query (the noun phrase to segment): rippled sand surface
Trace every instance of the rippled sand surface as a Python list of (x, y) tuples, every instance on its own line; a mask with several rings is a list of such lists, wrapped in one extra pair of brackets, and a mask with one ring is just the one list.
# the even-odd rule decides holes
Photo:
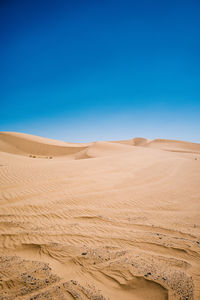
[(123, 141), (78, 144), (66, 143), (19, 133), (7, 133), (0, 133), (0, 299), (60, 299), (125, 300), (200, 299), (200, 144), (158, 139), (152, 141), (140, 138)]

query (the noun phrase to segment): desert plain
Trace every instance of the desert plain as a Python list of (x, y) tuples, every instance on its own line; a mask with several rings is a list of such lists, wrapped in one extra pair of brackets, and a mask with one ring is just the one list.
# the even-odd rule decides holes
[(173, 300), (200, 299), (200, 144), (188, 142), (160, 139), (150, 140), (143, 138), (134, 138), (129, 140), (86, 143), (68, 143), (20, 133), (8, 132), (0, 132), (0, 300), (46, 299), (137, 300)]

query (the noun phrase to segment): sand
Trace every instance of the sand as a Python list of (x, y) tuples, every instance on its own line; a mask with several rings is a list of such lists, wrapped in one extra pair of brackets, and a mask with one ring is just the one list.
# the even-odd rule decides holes
[(63, 299), (124, 300), (135, 299), (139, 300), (186, 299), (200, 299), (200, 144), (178, 141), (158, 139), (153, 141), (141, 138), (121, 141), (100, 142), (80, 144), (67, 143), (19, 133), (1, 132), (0, 138), (0, 299)]

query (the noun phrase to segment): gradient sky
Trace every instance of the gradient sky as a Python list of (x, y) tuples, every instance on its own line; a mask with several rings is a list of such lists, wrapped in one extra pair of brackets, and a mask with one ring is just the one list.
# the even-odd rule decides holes
[(140, 136), (150, 138), (168, 138), (200, 142), (200, 1), (178, 1), (174, 0), (162, 1), (139, 0), (135, 1), (87, 0), (56, 1), (46, 0), (11, 1), (1, 0), (0, 6), (0, 131), (16, 131), (75, 142), (102, 140), (125, 139)]

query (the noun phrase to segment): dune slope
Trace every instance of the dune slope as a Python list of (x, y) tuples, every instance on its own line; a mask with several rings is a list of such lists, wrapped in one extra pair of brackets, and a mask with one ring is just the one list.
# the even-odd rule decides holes
[(0, 151), (1, 151), (13, 154), (18, 154), (31, 156), (58, 156), (69, 155), (74, 154), (86, 148), (89, 144), (79, 144), (67, 143), (50, 139), (44, 138), (39, 137), (26, 134), (11, 132), (0, 132)]
[[(200, 299), (200, 151), (199, 144), (175, 141), (161, 140), (151, 141), (139, 138), (124, 142), (99, 142), (87, 144), (72, 144), (16, 133), (0, 133), (0, 299), (100, 299), (120, 300), (173, 299)], [(51, 155), (53, 159), (44, 159)]]

